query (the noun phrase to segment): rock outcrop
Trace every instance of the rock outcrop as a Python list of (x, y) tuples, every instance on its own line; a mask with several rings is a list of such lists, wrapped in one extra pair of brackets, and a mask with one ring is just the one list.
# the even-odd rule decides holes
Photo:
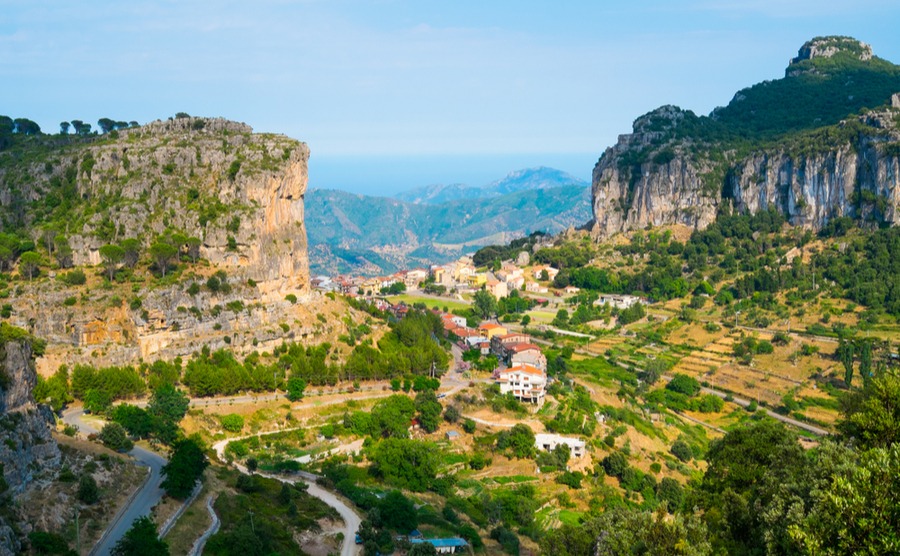
[[(783, 212), (792, 224), (819, 231), (830, 219), (843, 216), (893, 225), (900, 221), (900, 107), (896, 91), (900, 89), (900, 67), (874, 57), (869, 45), (844, 37), (817, 38), (805, 44), (781, 80), (759, 84), (736, 94), (730, 105), (702, 118), (673, 106), (664, 106), (635, 120), (632, 134), (621, 135), (616, 144), (605, 151), (593, 170), (592, 201), (594, 218), (587, 226), (598, 239), (632, 229), (675, 224), (701, 229), (713, 222), (721, 208), (728, 206), (738, 211), (751, 213), (773, 207)], [(813, 106), (805, 106), (800, 95), (821, 95), (825, 90), (847, 95), (833, 102), (817, 98)], [(870, 108), (857, 113), (854, 92), (865, 96)], [(793, 103), (786, 110), (782, 101)]]
[[(0, 468), (2, 472), (1, 497), (14, 496), (23, 492), (27, 486), (39, 476), (53, 476), (59, 467), (60, 455), (58, 447), (50, 432), (54, 418), (48, 407), (36, 405), (32, 392), (37, 380), (31, 346), (27, 339), (4, 339), (0, 333)], [(16, 554), (20, 547), (13, 530), (0, 516), (0, 555)], [(3, 332), (13, 329), (5, 328)]]
[[(0, 170), (0, 205), (6, 220), (17, 216), (26, 228), (35, 217), (27, 209), (19, 216), (16, 208), (33, 204), (45, 211), (73, 193), (71, 216), (64, 222), (56, 222), (56, 231), (68, 239), (75, 265), (101, 263), (100, 247), (129, 238), (138, 238), (147, 249), (161, 235), (171, 231), (200, 240), (199, 255), (217, 266), (256, 282), (263, 292), (308, 291), (308, 260), (303, 198), (306, 191), (309, 150), (304, 143), (279, 135), (253, 133), (249, 126), (225, 120), (187, 117), (154, 122), (144, 126), (116, 131), (88, 141), (73, 138), (72, 143), (44, 150), (34, 163)], [(40, 229), (35, 229), (36, 240), (40, 241)]]

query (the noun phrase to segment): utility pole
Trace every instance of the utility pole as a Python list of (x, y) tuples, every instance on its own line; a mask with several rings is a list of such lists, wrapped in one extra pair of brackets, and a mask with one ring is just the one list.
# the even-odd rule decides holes
[(253, 519), (254, 512), (250, 509), (248, 511), (251, 523), (251, 529), (255, 536), (255, 529)]

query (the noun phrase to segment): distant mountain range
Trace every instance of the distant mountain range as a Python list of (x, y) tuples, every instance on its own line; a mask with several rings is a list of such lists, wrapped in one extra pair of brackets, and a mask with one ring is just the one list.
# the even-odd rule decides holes
[(427, 204), (436, 205), (451, 201), (490, 198), (499, 197), (508, 194), (526, 190), (549, 189), (568, 186), (577, 187), (588, 187), (589, 183), (557, 169), (545, 167), (537, 167), (513, 172), (501, 179), (481, 187), (458, 183), (449, 185), (439, 184), (419, 187), (395, 194), (394, 198), (414, 204)]
[(561, 171), (544, 167), (517, 171), (482, 188), (459, 185), (423, 187), (389, 198), (368, 196), (333, 190), (309, 190), (305, 196), (306, 218), (309, 240), (309, 255), (312, 274), (331, 274), (342, 273), (377, 274), (448, 261), (488, 244), (502, 244), (533, 231), (559, 232), (571, 226), (579, 226), (591, 218), (589, 184)]

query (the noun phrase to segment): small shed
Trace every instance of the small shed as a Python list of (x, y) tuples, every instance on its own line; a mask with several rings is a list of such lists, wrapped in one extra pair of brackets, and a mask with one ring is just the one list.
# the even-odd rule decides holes
[(453, 441), (457, 440), (460, 436), (460, 434), (455, 430), (451, 430), (446, 432), (446, 439), (449, 441)]

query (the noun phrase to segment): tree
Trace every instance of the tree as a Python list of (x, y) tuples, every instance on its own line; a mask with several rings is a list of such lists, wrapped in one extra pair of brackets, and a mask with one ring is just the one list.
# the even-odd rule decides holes
[(407, 438), (409, 434), (408, 430), (416, 410), (413, 400), (403, 395), (395, 394), (378, 402), (372, 409), (371, 414), (374, 429), (384, 438)]
[(141, 244), (139, 240), (134, 238), (126, 238), (120, 242), (120, 246), (123, 250), (124, 254), (123, 259), (124, 264), (129, 268), (133, 268), (136, 265), (140, 258)]
[(105, 425), (98, 436), (102, 443), (109, 448), (118, 452), (128, 452), (133, 448), (134, 444), (129, 437), (126, 430), (120, 423), (112, 422)]
[(112, 412), (112, 420), (120, 425), (132, 436), (136, 438), (148, 438), (154, 429), (154, 424), (152, 416), (143, 408), (128, 404), (120, 404), (115, 407)]
[(170, 552), (167, 543), (158, 537), (156, 525), (149, 516), (144, 516), (135, 520), (130, 528), (122, 538), (116, 544), (112, 551), (112, 556), (168, 556)]
[(841, 363), (844, 367), (845, 371), (845, 383), (848, 389), (851, 387), (853, 375), (854, 349), (853, 343), (843, 338), (840, 338), (839, 345), (835, 352), (835, 356)]
[(190, 258), (192, 263), (196, 263), (199, 258), (200, 254), (200, 248), (202, 245), (202, 240), (196, 237), (192, 236), (188, 237), (185, 244), (187, 248), (187, 253)]
[(190, 403), (188, 397), (169, 383), (164, 383), (153, 392), (147, 410), (153, 420), (155, 435), (163, 442), (169, 444), (175, 441), (178, 433), (178, 424), (183, 418), (186, 413)]
[(293, 402), (301, 400), (303, 398), (305, 389), (307, 385), (305, 380), (299, 376), (297, 376), (293, 375), (288, 379), (286, 387), (287, 391), (287, 398)]
[(415, 400), (415, 405), (417, 412), (417, 417), (420, 425), (425, 431), (430, 433), (436, 431), (439, 425), (441, 413), (443, 409), (433, 390), (424, 390), (417, 394)]
[(164, 277), (170, 264), (178, 253), (178, 249), (169, 243), (158, 241), (150, 246), (150, 254), (154, 261), (158, 270), (160, 271), (163, 277)]
[[(706, 511), (706, 520), (717, 543), (727, 553), (764, 553), (767, 544), (785, 536), (784, 530), (792, 514), (786, 510), (776, 519), (766, 521), (770, 512), (779, 511), (776, 504), (763, 513), (754, 508), (769, 507), (770, 501), (784, 489), (796, 484), (802, 485), (810, 483), (801, 475), (810, 467), (795, 434), (778, 421), (765, 419), (732, 430), (720, 439), (712, 441), (707, 455), (708, 467), (697, 494), (696, 505)], [(801, 487), (793, 492), (787, 491), (785, 504), (793, 504), (794, 494), (798, 497), (805, 496)]]
[(693, 459), (693, 452), (689, 444), (684, 440), (679, 438), (671, 447), (670, 452), (683, 462), (687, 462)]
[(606, 474), (613, 477), (621, 477), (629, 466), (625, 455), (619, 451), (615, 451), (606, 456), (601, 462), (601, 464)]
[(91, 505), (95, 503), (99, 500), (99, 488), (96, 481), (90, 473), (84, 473), (80, 479), (76, 496), (78, 500), (85, 504)]
[(861, 448), (887, 448), (894, 444), (900, 443), (900, 377), (886, 373), (869, 381), (861, 392), (852, 393), (845, 398), (843, 410), (844, 418), (838, 425), (839, 430), (847, 439), (855, 441)]
[(386, 494), (379, 505), (380, 513), (384, 527), (406, 534), (414, 529), (418, 526), (418, 515), (413, 502), (397, 490), (392, 490)]
[(98, 120), (98, 126), (103, 134), (108, 133), (113, 130), (116, 129), (117, 125), (115, 121), (109, 118), (102, 118)]
[(450, 405), (444, 410), (443, 419), (449, 423), (456, 423), (461, 418), (461, 414), (456, 406)]
[(19, 267), (20, 273), (27, 276), (30, 281), (38, 272), (41, 262), (41, 258), (39, 254), (33, 251), (26, 251), (19, 256)]
[(605, 512), (584, 526), (596, 534), (593, 554), (599, 556), (614, 556), (627, 554), (698, 556), (706, 556), (713, 553), (706, 528), (698, 515), (692, 514), (687, 517), (677, 515), (672, 520), (661, 507), (654, 513), (622, 508)]
[(67, 135), (71, 126), (69, 122), (65, 121), (64, 121), (60, 123), (60, 134), (65, 135)]
[(472, 308), (475, 314), (483, 320), (488, 319), (495, 315), (498, 309), (497, 302), (493, 295), (485, 290), (478, 290), (474, 295)]
[(60, 268), (68, 268), (72, 266), (73, 251), (69, 244), (68, 240), (63, 234), (57, 234), (54, 238), (54, 256)]
[(799, 543), (804, 553), (828, 555), (857, 554), (895, 554), (900, 546), (900, 513), (897, 509), (897, 493), (900, 489), (900, 444), (894, 444), (887, 448), (875, 448), (863, 454), (858, 464), (844, 467), (820, 488), (812, 491), (811, 508), (803, 523), (791, 525), (788, 529), (790, 537)]
[(372, 451), (371, 458), (375, 466), (373, 470), (375, 474), (383, 477), (387, 482), (401, 488), (419, 492), (427, 490), (432, 484), (436, 476), (440, 461), (439, 452), (433, 444), (402, 438), (386, 438), (378, 443)]
[(535, 450), (535, 435), (531, 428), (519, 422), (508, 431), (501, 432), (497, 441), (497, 445), (501, 450), (508, 449), (515, 458), (529, 458), (534, 456)]
[(684, 374), (676, 373), (672, 379), (666, 386), (666, 389), (683, 394), (690, 397), (699, 393), (701, 387), (698, 381), (692, 377)]
[(100, 256), (103, 261), (104, 266), (108, 274), (108, 278), (112, 280), (119, 265), (124, 260), (125, 252), (123, 248), (117, 245), (110, 244), (100, 247), (99, 252)]
[(165, 477), (160, 485), (166, 490), (167, 494), (177, 499), (183, 500), (188, 497), (207, 466), (208, 462), (200, 442), (193, 438), (187, 438), (175, 442), (170, 460), (163, 468), (162, 472)]

